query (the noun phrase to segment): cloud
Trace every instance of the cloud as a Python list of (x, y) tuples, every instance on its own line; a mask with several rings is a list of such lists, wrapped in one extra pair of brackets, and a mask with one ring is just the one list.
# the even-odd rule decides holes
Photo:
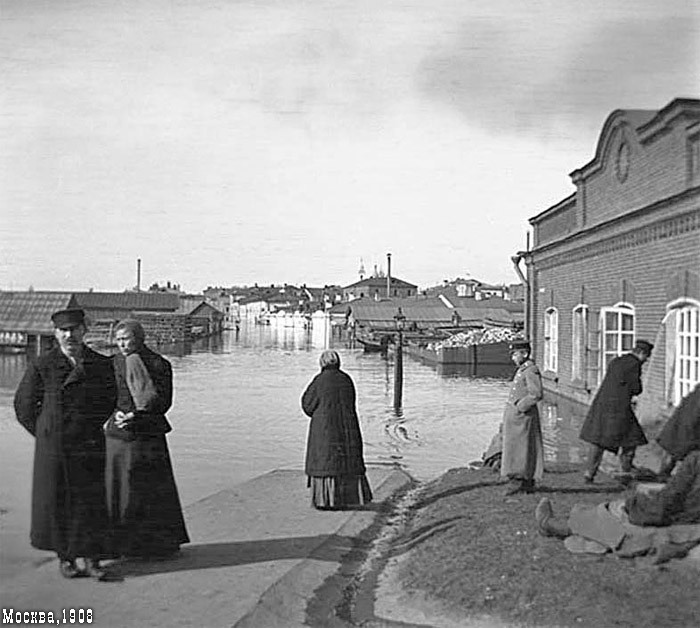
[(416, 75), (417, 86), (423, 95), (457, 111), (470, 122), (496, 133), (527, 135), (552, 133), (561, 124), (599, 127), (607, 115), (615, 108), (657, 108), (679, 96), (693, 96), (690, 92), (698, 83), (698, 22), (678, 15), (654, 19), (628, 18), (603, 21), (585, 20), (577, 27), (553, 19), (524, 28), (514, 22), (493, 19), (471, 20), (462, 24), (457, 34), (440, 48), (423, 58)]

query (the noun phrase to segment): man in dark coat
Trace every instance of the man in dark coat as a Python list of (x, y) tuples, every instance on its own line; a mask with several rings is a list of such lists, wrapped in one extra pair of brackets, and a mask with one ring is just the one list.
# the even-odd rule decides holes
[[(86, 328), (82, 309), (69, 309), (52, 314), (54, 333), (58, 345), (29, 366), (15, 394), (15, 408), (17, 419), (35, 439), (34, 469), (32, 499), (31, 544), (38, 549), (55, 551), (58, 555), (60, 572), (64, 577), (72, 578), (83, 575), (101, 578), (105, 575), (99, 567), (99, 557), (104, 554), (107, 537), (107, 516), (104, 486), (105, 447), (102, 427), (114, 408), (116, 391), (111, 359), (95, 352), (82, 343)], [(84, 558), (84, 566), (77, 565), (76, 558)]]
[(641, 372), (642, 366), (649, 358), (653, 349), (653, 344), (639, 339), (630, 353), (614, 358), (609, 364), (604, 378), (589, 409), (580, 433), (580, 438), (590, 444), (588, 462), (584, 478), (587, 483), (592, 483), (597, 472), (605, 449), (616, 453), (621, 449), (620, 462), (623, 473), (632, 473), (636, 447), (648, 442), (642, 429), (633, 411), (632, 398), (641, 394), (642, 390)]

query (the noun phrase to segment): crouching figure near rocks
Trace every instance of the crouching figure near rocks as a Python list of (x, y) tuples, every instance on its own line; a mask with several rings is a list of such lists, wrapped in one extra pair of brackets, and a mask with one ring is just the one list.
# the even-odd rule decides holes
[(604, 553), (611, 551), (622, 557), (632, 557), (647, 554), (655, 554), (654, 562), (660, 563), (676, 557), (683, 557), (694, 547), (700, 544), (700, 450), (696, 450), (687, 455), (669, 482), (660, 489), (648, 491), (638, 490), (625, 499), (612, 501), (596, 505), (576, 504), (572, 508), (567, 521), (555, 519), (550, 499), (544, 498), (539, 502), (535, 514), (539, 532), (544, 535), (563, 538), (568, 549), (575, 553)]

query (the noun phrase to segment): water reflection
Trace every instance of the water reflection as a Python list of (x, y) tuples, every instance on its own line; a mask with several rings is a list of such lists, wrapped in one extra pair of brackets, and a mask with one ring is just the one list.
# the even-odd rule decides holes
[(582, 463), (585, 459), (585, 443), (578, 438), (579, 432), (585, 417), (586, 407), (580, 404), (562, 399), (555, 401), (544, 401), (540, 404), (544, 446), (546, 460), (558, 462), (575, 463)]
[(506, 363), (466, 364), (441, 364), (426, 360), (416, 356), (410, 356), (414, 359), (434, 369), (439, 376), (446, 377), (474, 377), (479, 378), (512, 379), (515, 372), (515, 367), (511, 362)]
[(28, 357), (24, 354), (0, 354), (0, 388), (11, 388), (15, 386), (19, 383), (28, 363)]
[[(251, 323), (219, 336), (200, 340), (187, 347), (158, 347), (172, 361), (175, 380), (175, 402), (169, 416), (175, 428), (169, 437), (185, 502), (276, 468), (299, 468), (303, 462), (308, 421), (299, 408), (300, 395), (318, 370), (318, 356), (323, 349), (332, 346), (341, 354), (342, 365), (355, 382), (367, 464), (399, 464), (420, 480), (430, 480), (451, 467), (461, 466), (481, 457), (500, 423), (514, 368), (508, 365), (486, 365), (476, 372), (454, 365), (429, 365), (406, 356), (404, 360), (403, 407), (396, 411), (393, 406), (393, 358), (350, 348), (327, 329), (308, 329), (278, 325), (256, 325)], [(542, 404), (543, 433), (547, 460), (581, 462), (584, 450), (577, 434), (584, 415), (568, 404)], [(20, 439), (24, 436), (14, 420), (12, 397), (27, 364), (25, 355), (1, 355), (0, 360), (0, 429), (7, 438)]]
[(434, 366), (438, 374), (444, 377), (470, 377), (483, 378), (506, 379), (512, 379), (516, 368), (511, 364), (483, 364), (471, 365), (449, 364), (439, 364)]

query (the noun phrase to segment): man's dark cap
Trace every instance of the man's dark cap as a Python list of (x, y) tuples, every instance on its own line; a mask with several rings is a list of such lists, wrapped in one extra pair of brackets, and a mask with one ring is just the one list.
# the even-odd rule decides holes
[(52, 314), (51, 319), (55, 327), (59, 329), (72, 328), (85, 323), (85, 312), (81, 309), (75, 308), (58, 311)]
[(524, 350), (531, 351), (531, 345), (529, 341), (525, 340), (515, 340), (511, 342), (509, 347), (510, 351)]
[(640, 351), (645, 352), (648, 356), (652, 353), (654, 346), (653, 344), (647, 341), (643, 340), (638, 340), (635, 342), (634, 349), (636, 351)]

